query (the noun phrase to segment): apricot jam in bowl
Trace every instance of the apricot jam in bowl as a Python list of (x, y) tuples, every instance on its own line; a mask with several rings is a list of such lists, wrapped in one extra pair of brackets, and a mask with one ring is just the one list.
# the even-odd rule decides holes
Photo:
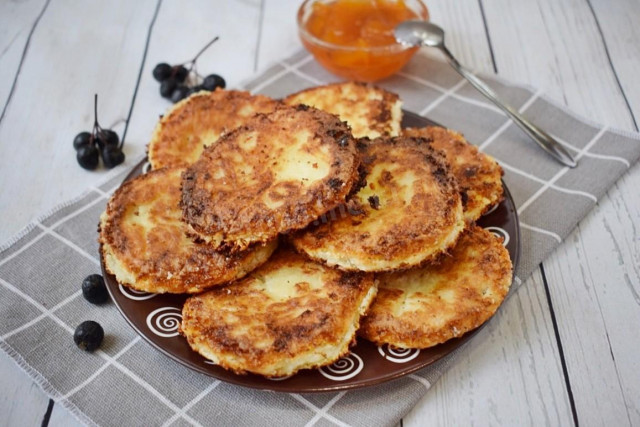
[(350, 80), (373, 82), (390, 76), (398, 71), (411, 59), (417, 48), (404, 46), (396, 42), (393, 32), (396, 25), (407, 20), (429, 20), (428, 8), (420, 0), (305, 0), (298, 10), (297, 19), (300, 38), (305, 47), (324, 68), (337, 75)]

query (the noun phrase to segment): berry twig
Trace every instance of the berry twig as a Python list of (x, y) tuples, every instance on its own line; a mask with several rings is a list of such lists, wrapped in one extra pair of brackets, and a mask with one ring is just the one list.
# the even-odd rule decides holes
[(195, 63), (199, 57), (201, 55), (214, 43), (219, 39), (219, 36), (216, 36), (203, 47), (196, 55), (192, 60), (187, 62), (183, 65), (190, 63), (195, 64)]
[(197, 70), (197, 61), (202, 54), (212, 45), (219, 40), (219, 36), (216, 36), (197, 52), (193, 59), (177, 65), (172, 66), (166, 63), (160, 63), (155, 66), (153, 70), (153, 76), (160, 84), (160, 93), (162, 97), (169, 99), (175, 103), (201, 90), (209, 91), (213, 91), (219, 88), (225, 88), (226, 84), (225, 80), (221, 76), (214, 74), (205, 77), (199, 74)]
[(94, 94), (94, 124), (91, 132), (82, 132), (75, 137), (73, 144), (77, 152), (76, 158), (81, 167), (90, 170), (97, 168), (100, 156), (102, 157), (103, 163), (107, 168), (112, 168), (123, 162), (125, 157), (122, 148), (124, 141), (120, 142), (117, 133), (110, 129), (105, 129), (100, 126), (98, 118), (98, 93)]

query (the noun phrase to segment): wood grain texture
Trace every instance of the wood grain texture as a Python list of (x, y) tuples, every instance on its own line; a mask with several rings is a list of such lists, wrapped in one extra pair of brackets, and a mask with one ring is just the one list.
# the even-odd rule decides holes
[(275, 62), (286, 57), (301, 48), (301, 44), (298, 37), (296, 18), (296, 12), (298, 7), (301, 2), (290, 0), (263, 0), (264, 5), (263, 20), (259, 49), (257, 57), (257, 69), (265, 69)]
[(51, 413), (49, 421), (49, 426), (53, 427), (57, 426), (66, 427), (78, 427), (83, 425), (75, 416), (60, 404), (55, 404)]
[[(2, 175), (0, 241), (4, 240), (42, 212), (106, 177), (106, 172), (85, 172), (76, 165), (70, 142), (76, 133), (91, 126), (92, 94), (99, 91), (101, 120), (104, 126), (127, 116), (140, 68), (145, 41), (156, 1), (103, 3), (54, 0), (39, 24), (18, 77), (14, 101), (7, 110), (8, 120), (0, 124), (0, 168)], [(463, 63), (478, 71), (493, 72), (492, 51), (500, 76), (541, 88), (550, 96), (587, 117), (631, 130), (635, 127), (631, 111), (640, 111), (640, 91), (637, 81), (640, 35), (634, 25), (640, 15), (638, 2), (623, 0), (613, 3), (600, 0), (538, 0), (513, 2), (505, 0), (461, 1), (429, 0), (433, 20), (447, 28), (447, 44)], [(545, 263), (545, 271), (580, 424), (640, 425), (640, 367), (636, 356), (640, 319), (640, 237), (637, 230), (640, 223), (640, 165), (624, 176), (564, 244)], [(573, 423), (567, 388), (542, 279), (538, 271), (505, 305), (443, 377), (405, 419), (403, 425), (468, 425), (473, 423), (504, 425), (569, 425)], [(188, 4), (163, 1), (151, 37), (127, 137), (127, 165), (143, 152), (156, 120), (171, 104), (161, 98), (150, 72), (156, 63), (188, 61), (214, 34), (222, 37), (197, 62), (200, 73), (221, 73), (232, 88), (254, 73), (300, 48), (294, 16), (300, 1), (255, 0), (212, 3), (200, 0)], [(4, 354), (0, 358), (0, 377), (7, 380), (0, 393), (0, 413), (8, 415), (9, 425), (38, 425), (49, 400)], [(20, 3), (0, 3), (0, 52), (9, 47), (0, 61), (0, 102), (12, 72), (17, 69), (17, 48), (45, 1), (30, 0)], [(80, 424), (67, 410), (55, 404), (49, 425), (62, 426)]]
[[(137, 153), (144, 153), (149, 140), (160, 115), (164, 114), (172, 104), (159, 95), (159, 83), (152, 78), (152, 71), (156, 64), (164, 62), (174, 65), (191, 60), (205, 44), (217, 35), (221, 38), (201, 55), (197, 62), (197, 70), (201, 75), (218, 74), (226, 78), (227, 88), (234, 88), (254, 73), (255, 51), (260, 11), (259, 2), (219, 2), (213, 8), (207, 0), (198, 0), (190, 3), (190, 7), (186, 7), (178, 2), (166, 1), (162, 3), (150, 40), (147, 57), (131, 119), (127, 137)], [(189, 23), (189, 31), (184, 31), (184, 23)], [(237, 25), (238, 22), (245, 22), (246, 26)]]
[(604, 47), (625, 97), (629, 108), (635, 117), (635, 129), (638, 130), (638, 119), (640, 104), (640, 87), (637, 83), (638, 69), (638, 58), (640, 58), (640, 44), (638, 44), (640, 33), (637, 23), (640, 16), (640, 3), (633, 0), (620, 0), (613, 2), (602, 0), (589, 0), (588, 2), (602, 36), (602, 43)]
[[(78, 194), (79, 182), (83, 187), (103, 181), (109, 172), (103, 169), (91, 173), (78, 167), (71, 141), (78, 132), (90, 129), (93, 122), (93, 93), (100, 93), (99, 110), (101, 123), (106, 126), (126, 117), (137, 77), (137, 65), (141, 60), (147, 25), (153, 11), (153, 1), (107, 3), (77, 2), (59, 0), (51, 3), (32, 38), (30, 48), (18, 78), (14, 98), (19, 101), (11, 104), (0, 127), (0, 166), (4, 182), (10, 182), (0, 194), (0, 206), (12, 206), (3, 212), (3, 220), (0, 224), (0, 240), (4, 241), (35, 217), (61, 202)], [(142, 154), (142, 150), (128, 145), (125, 151), (130, 160), (118, 169), (130, 167), (132, 159)], [(72, 27), (68, 25), (70, 10), (84, 19), (77, 19)], [(113, 129), (121, 133), (123, 124)]]
[(36, 383), (32, 381), (26, 373), (16, 366), (15, 362), (9, 356), (2, 352), (0, 355), (0, 375), (3, 385), (0, 394), (0, 414), (2, 414), (2, 421), (0, 421), (0, 425), (6, 426), (39, 425), (47, 409), (48, 405), (49, 399)]
[(550, 1), (546, 0), (524, 1), (495, 0), (484, 2), (487, 21), (493, 45), (497, 68), (500, 76), (514, 81), (531, 85), (545, 92), (547, 96), (569, 107), (577, 113), (602, 123), (627, 129), (631, 126), (632, 120), (624, 105), (622, 95), (608, 61), (604, 47), (593, 16), (584, 0)]
[[(75, 134), (91, 127), (93, 92), (101, 92), (100, 106), (102, 125), (108, 125), (126, 114), (136, 76), (135, 67), (122, 67), (127, 63), (138, 64), (142, 50), (145, 24), (153, 11), (148, 2), (111, 4), (85, 3), (78, 5), (74, 2), (57, 0), (47, 8), (34, 32), (18, 78), (13, 100), (0, 126), (0, 168), (2, 172), (0, 198), (3, 219), (0, 223), (0, 238), (3, 242), (31, 220), (62, 201), (78, 194), (79, 184), (83, 187), (105, 180), (106, 172), (87, 172), (78, 167), (71, 143)], [(29, 377), (18, 369), (10, 358), (2, 353), (0, 360), (0, 376), (3, 380), (0, 411), (7, 425), (39, 425), (46, 411), (49, 399)], [(44, 2), (31, 1), (18, 4), (2, 3), (1, 8), (12, 6), (30, 9), (6, 15), (1, 12), (3, 21), (7, 19), (7, 28), (20, 29), (14, 45), (21, 40), (23, 46), (35, 18), (41, 12)], [(6, 84), (15, 78), (4, 74), (12, 69), (15, 74), (18, 69), (14, 53), (0, 59), (1, 89), (7, 93)], [(73, 9), (84, 18), (76, 20), (72, 31), (67, 31), (70, 13)], [(73, 417), (65, 410), (66, 416)], [(121, 132), (122, 126), (115, 129)]]
[[(548, 283), (566, 359), (569, 381), (573, 389), (578, 421), (590, 425), (606, 424), (633, 425), (638, 423), (639, 380), (637, 359), (630, 345), (640, 339), (640, 331), (631, 325), (640, 324), (640, 305), (637, 297), (640, 286), (638, 240), (635, 224), (639, 224), (638, 206), (640, 202), (637, 191), (638, 164), (609, 193), (551, 257), (545, 263)], [(487, 11), (498, 69), (503, 76), (527, 76), (527, 82), (543, 88), (553, 97), (578, 112), (594, 120), (630, 130), (634, 129), (634, 121), (623, 96), (625, 84), (619, 85), (615, 71), (610, 65), (597, 22), (587, 2), (567, 1), (505, 2), (490, 2)], [(628, 4), (626, 12), (618, 7), (606, 11), (602, 20), (610, 25), (624, 24), (635, 6)], [(630, 75), (626, 61), (616, 57), (620, 71), (617, 77)], [(508, 29), (502, 24), (506, 13), (520, 24)], [(614, 28), (603, 27), (603, 33), (621, 36)], [(522, 49), (516, 50), (513, 45), (515, 39)], [(626, 38), (634, 33), (625, 33)]]
[(4, 109), (16, 74), (19, 67), (26, 48), (27, 41), (46, 5), (46, 0), (30, 0), (22, 2), (4, 2), (0, 3), (0, 114)]
[[(404, 420), (405, 426), (434, 425), (466, 425), (477, 419), (486, 424), (506, 425), (523, 424), (534, 425), (543, 420), (547, 425), (571, 425), (572, 417), (548, 306), (539, 272), (509, 301), (499, 309), (497, 316), (479, 335), (454, 365)], [(489, 73), (493, 71), (490, 48), (479, 3), (469, 2), (431, 2), (432, 21), (443, 24), (447, 30), (447, 44), (462, 63), (478, 71)]]

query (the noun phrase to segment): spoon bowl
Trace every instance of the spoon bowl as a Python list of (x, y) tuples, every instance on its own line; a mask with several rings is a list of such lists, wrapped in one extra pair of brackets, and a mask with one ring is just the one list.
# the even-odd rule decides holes
[(394, 35), (398, 42), (406, 46), (418, 46), (437, 47), (444, 46), (444, 30), (437, 25), (427, 21), (420, 21), (415, 20), (402, 22), (394, 30)]

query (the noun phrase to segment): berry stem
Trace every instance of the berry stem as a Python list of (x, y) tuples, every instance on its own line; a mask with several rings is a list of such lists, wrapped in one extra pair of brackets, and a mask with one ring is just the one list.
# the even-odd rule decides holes
[(94, 128), (99, 127), (98, 118), (97, 108), (98, 94), (96, 94), (98, 93), (94, 94)]
[(190, 62), (195, 63), (199, 56), (205, 51), (214, 43), (219, 39), (219, 36), (216, 36), (202, 48)]
[(108, 128), (111, 129), (120, 124), (121, 123), (125, 123), (126, 121), (126, 119), (124, 118), (120, 118), (110, 125)]

